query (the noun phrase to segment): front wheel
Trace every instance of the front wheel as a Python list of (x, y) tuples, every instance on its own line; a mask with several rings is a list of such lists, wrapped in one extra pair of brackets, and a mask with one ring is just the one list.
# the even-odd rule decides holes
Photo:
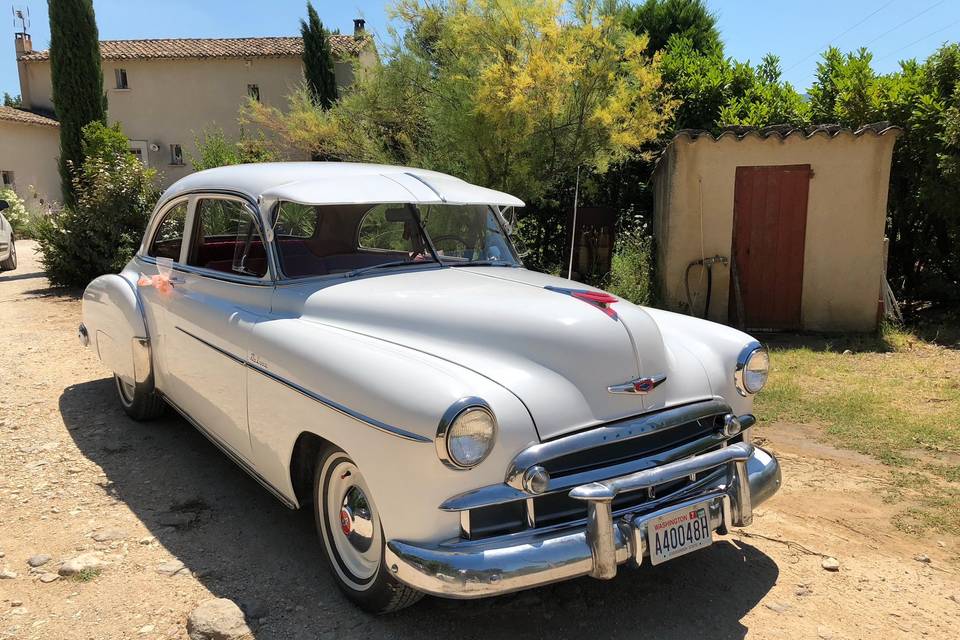
[(114, 377), (116, 390), (122, 407), (131, 418), (138, 421), (146, 421), (160, 417), (165, 411), (166, 405), (163, 399), (153, 390), (147, 391), (138, 385), (125, 381), (115, 374)]
[(366, 611), (378, 614), (392, 612), (416, 603), (424, 595), (395, 580), (384, 562), (385, 541), (378, 513), (369, 488), (358, 468), (345, 452), (335, 449), (330, 449), (318, 457), (314, 479), (314, 512), (317, 529), (323, 543), (326, 558), (339, 587), (349, 599)]

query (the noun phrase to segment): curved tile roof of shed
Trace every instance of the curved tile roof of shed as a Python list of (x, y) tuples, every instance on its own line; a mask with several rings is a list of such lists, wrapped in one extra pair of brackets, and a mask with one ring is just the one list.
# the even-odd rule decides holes
[(697, 129), (684, 129), (677, 131), (671, 143), (681, 138), (686, 138), (694, 140), (704, 137), (717, 141), (732, 138), (738, 140), (742, 140), (746, 138), (757, 138), (764, 139), (772, 137), (783, 139), (793, 136), (797, 136), (809, 139), (815, 136), (825, 136), (831, 138), (848, 134), (858, 137), (866, 133), (881, 135), (891, 133), (898, 135), (902, 132), (901, 128), (888, 122), (879, 122), (864, 125), (856, 130), (836, 124), (825, 124), (807, 127), (798, 127), (788, 124), (773, 125), (765, 127), (735, 126), (724, 127), (720, 133), (716, 135), (707, 130)]

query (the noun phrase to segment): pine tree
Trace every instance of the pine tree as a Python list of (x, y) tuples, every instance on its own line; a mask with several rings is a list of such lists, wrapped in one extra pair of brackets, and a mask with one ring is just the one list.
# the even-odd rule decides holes
[(76, 204), (72, 176), (84, 164), (82, 130), (85, 125), (98, 121), (106, 124), (107, 99), (104, 90), (98, 34), (92, 0), (49, 0), (49, 16), (51, 33), (50, 56), (54, 107), (60, 123), (60, 153), (59, 164), (64, 202), (68, 205)]
[(303, 57), (304, 71), (308, 88), (314, 103), (324, 109), (329, 109), (338, 98), (333, 59), (329, 41), (329, 34), (324, 28), (315, 9), (308, 0), (307, 7), (307, 21), (301, 20), (301, 31), (303, 42)]

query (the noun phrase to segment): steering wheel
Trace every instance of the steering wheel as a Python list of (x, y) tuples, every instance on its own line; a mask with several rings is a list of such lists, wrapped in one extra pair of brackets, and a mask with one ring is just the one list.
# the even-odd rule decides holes
[(433, 242), (434, 246), (440, 245), (443, 241), (452, 241), (460, 245), (462, 245), (464, 254), (471, 251), (470, 243), (465, 239), (459, 236), (451, 234), (442, 235), (431, 238)]

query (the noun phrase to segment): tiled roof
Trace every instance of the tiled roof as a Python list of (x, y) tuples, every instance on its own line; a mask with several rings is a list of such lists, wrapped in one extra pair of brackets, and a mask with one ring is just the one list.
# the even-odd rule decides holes
[(44, 116), (27, 111), (10, 107), (0, 106), (0, 121), (9, 121), (22, 123), (58, 127), (59, 123), (55, 120)]
[[(256, 38), (174, 39), (112, 40), (100, 41), (102, 59), (111, 60), (156, 59), (235, 58), (272, 57), (293, 57), (302, 55), (303, 45), (301, 37), (264, 37)], [(329, 38), (334, 58), (345, 58), (358, 55), (371, 41), (370, 35), (358, 37), (353, 35), (331, 34)], [(49, 60), (49, 50), (39, 50), (22, 55), (17, 59), (27, 61)]]
[(901, 128), (886, 122), (879, 122), (864, 125), (855, 130), (836, 124), (826, 124), (807, 127), (797, 127), (789, 124), (773, 125), (761, 128), (746, 126), (728, 126), (723, 128), (719, 134), (715, 135), (708, 131), (699, 129), (683, 129), (676, 132), (674, 140), (684, 137), (693, 140), (703, 137), (717, 141), (730, 138), (741, 140), (748, 137), (767, 138), (774, 136), (783, 139), (792, 136), (798, 136), (809, 138), (819, 135), (831, 138), (841, 135), (851, 135), (859, 137), (866, 133), (881, 135), (892, 133), (896, 135), (902, 132)]

